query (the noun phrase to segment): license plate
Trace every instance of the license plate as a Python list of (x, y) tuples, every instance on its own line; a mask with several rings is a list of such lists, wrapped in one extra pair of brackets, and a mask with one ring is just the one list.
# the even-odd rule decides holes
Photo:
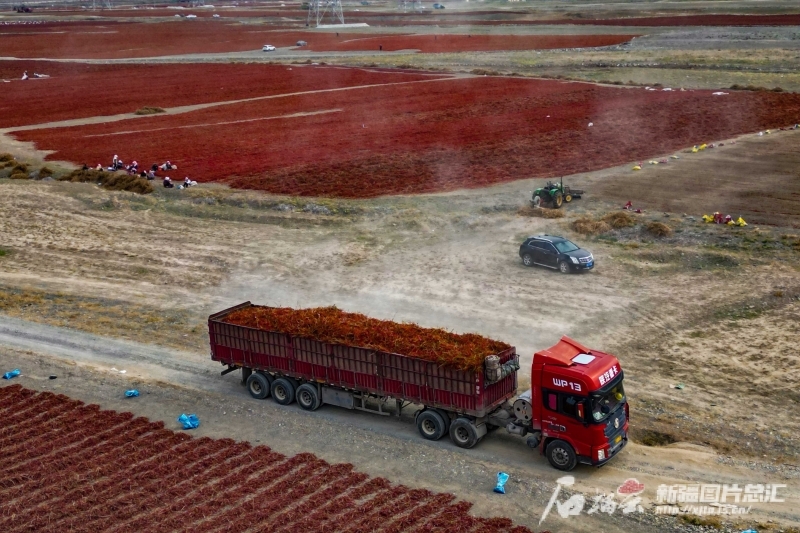
[(590, 262), (586, 264), (586, 267), (589, 268), (593, 267), (593, 262)]
[(616, 444), (620, 442), (622, 438), (621, 435), (620, 435), (615, 438), (614, 443)]

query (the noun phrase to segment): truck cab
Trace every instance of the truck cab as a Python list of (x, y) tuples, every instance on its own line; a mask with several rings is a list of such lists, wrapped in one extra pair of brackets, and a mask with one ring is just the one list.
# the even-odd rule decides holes
[(531, 375), (531, 389), (519, 397), (514, 404), (515, 426), (507, 429), (518, 434), (530, 433), (528, 445), (539, 449), (556, 469), (571, 471), (578, 463), (600, 466), (616, 455), (627, 443), (629, 411), (623, 385), (623, 373), (618, 360), (612, 355), (588, 348), (565, 336), (557, 344), (534, 354)]

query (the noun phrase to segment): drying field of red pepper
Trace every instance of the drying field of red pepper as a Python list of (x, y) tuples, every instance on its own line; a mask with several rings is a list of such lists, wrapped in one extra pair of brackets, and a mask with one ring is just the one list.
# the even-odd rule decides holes
[[(290, 85), (297, 76), (303, 79), (372, 76), (384, 85), (260, 100), (207, 108), (199, 111), (102, 124), (16, 132), (17, 139), (35, 142), (39, 148), (56, 151), (49, 158), (90, 164), (107, 163), (113, 155), (149, 164), (169, 159), (179, 165), (181, 173), (199, 181), (220, 181), (238, 188), (256, 189), (280, 194), (355, 198), (442, 191), (490, 185), (529, 177), (551, 177), (594, 170), (666, 154), (699, 143), (720, 141), (739, 134), (790, 125), (800, 121), (800, 94), (740, 91), (715, 97), (711, 91), (654, 91), (545, 80), (492, 77), (427, 77), (421, 74), (368, 72), (320, 66), (275, 67), (274, 77), (255, 88), (231, 83), (231, 92), (253, 96), (280, 92), (272, 84)], [(143, 105), (173, 105), (171, 98), (188, 103), (176, 92), (144, 97), (131, 90), (119, 95), (131, 104), (114, 103), (115, 112), (131, 111)], [(48, 97), (60, 102), (58, 114), (70, 113), (64, 94), (55, 92)], [(0, 112), (0, 121), (24, 120), (22, 112), (8, 105), (9, 119)], [(97, 102), (97, 115), (111, 112)], [(154, 66), (141, 68), (172, 69), (178, 66)], [(203, 75), (183, 74), (201, 81)], [(40, 94), (44, 105), (48, 105), (46, 93)], [(243, 65), (229, 68), (267, 68)], [(52, 80), (37, 80), (43, 87)], [(198, 72), (212, 67), (197, 65)], [(81, 106), (78, 92), (72, 98)], [(101, 86), (111, 82), (94, 79)]]
[(424, 328), (416, 324), (396, 322), (371, 318), (361, 314), (344, 312), (335, 307), (300, 309), (253, 306), (235, 311), (224, 318), (227, 323), (270, 331), (311, 338), (324, 342), (354, 346), (417, 357), (429, 361), (463, 370), (481, 372), (485, 356), (501, 353), (512, 346), (475, 334), (458, 334), (437, 328)]
[[(190, 64), (154, 65), (133, 64), (113, 65), (39, 61), (21, 62), (0, 60), (0, 78), (14, 80), (2, 85), (4, 98), (0, 99), (0, 128), (47, 122), (133, 112), (144, 106), (173, 107), (292, 93), (444, 77), (411, 73), (393, 73), (345, 68), (316, 69), (263, 64)], [(23, 70), (48, 74), (48, 79), (19, 80)]]
[(470, 503), (454, 501), (453, 495), (395, 485), (386, 480), (355, 472), (351, 464), (330, 464), (306, 452), (289, 458), (263, 446), (253, 446), (228, 439), (194, 438), (131, 414), (108, 411), (48, 392), (40, 393), (14, 385), (0, 388), (0, 458), (4, 466), (0, 482), (0, 528), (4, 533), (81, 531), (86, 532), (145, 531), (149, 533), (182, 531), (207, 532), (235, 531), (294, 532), (332, 531), (345, 532), (531, 532), (504, 518), (480, 518), (469, 515)]
[(157, 23), (117, 22), (102, 21), (91, 24), (84, 22), (57, 22), (26, 26), (0, 26), (0, 48), (5, 56), (21, 58), (60, 58), (100, 59), (133, 58), (209, 53), (256, 51), (268, 43), (278, 47), (293, 47), (299, 39), (309, 42), (308, 48), (317, 51), (344, 51), (377, 50), (381, 43), (385, 50), (419, 49), (423, 52), (522, 50), (608, 46), (628, 41), (633, 37), (628, 35), (520, 36), (496, 35), (440, 35), (435, 40), (433, 35), (388, 35), (377, 37), (356, 33), (284, 31), (285, 26), (262, 24), (244, 24), (203, 20), (184, 20)]
[(327, 42), (318, 44), (309, 40), (309, 48), (316, 51), (349, 51), (372, 50), (395, 51), (417, 49), (424, 53), (444, 53), (501, 50), (531, 50), (598, 47), (615, 45), (630, 41), (635, 35), (503, 35), (446, 35), (391, 35)]

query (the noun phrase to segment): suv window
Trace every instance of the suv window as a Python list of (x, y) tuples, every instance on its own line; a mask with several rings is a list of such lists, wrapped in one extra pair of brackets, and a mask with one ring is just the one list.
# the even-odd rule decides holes
[(542, 249), (550, 252), (554, 252), (556, 251), (553, 245), (549, 243), (545, 242), (543, 242), (541, 247)]

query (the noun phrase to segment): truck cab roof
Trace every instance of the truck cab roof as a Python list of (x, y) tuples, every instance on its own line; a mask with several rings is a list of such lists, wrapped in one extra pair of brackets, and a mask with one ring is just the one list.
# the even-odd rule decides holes
[(615, 356), (586, 347), (564, 335), (553, 347), (534, 353), (534, 363), (554, 367), (561, 367), (561, 371), (568, 375), (580, 376), (590, 390), (597, 390), (602, 388), (622, 373), (619, 362)]

